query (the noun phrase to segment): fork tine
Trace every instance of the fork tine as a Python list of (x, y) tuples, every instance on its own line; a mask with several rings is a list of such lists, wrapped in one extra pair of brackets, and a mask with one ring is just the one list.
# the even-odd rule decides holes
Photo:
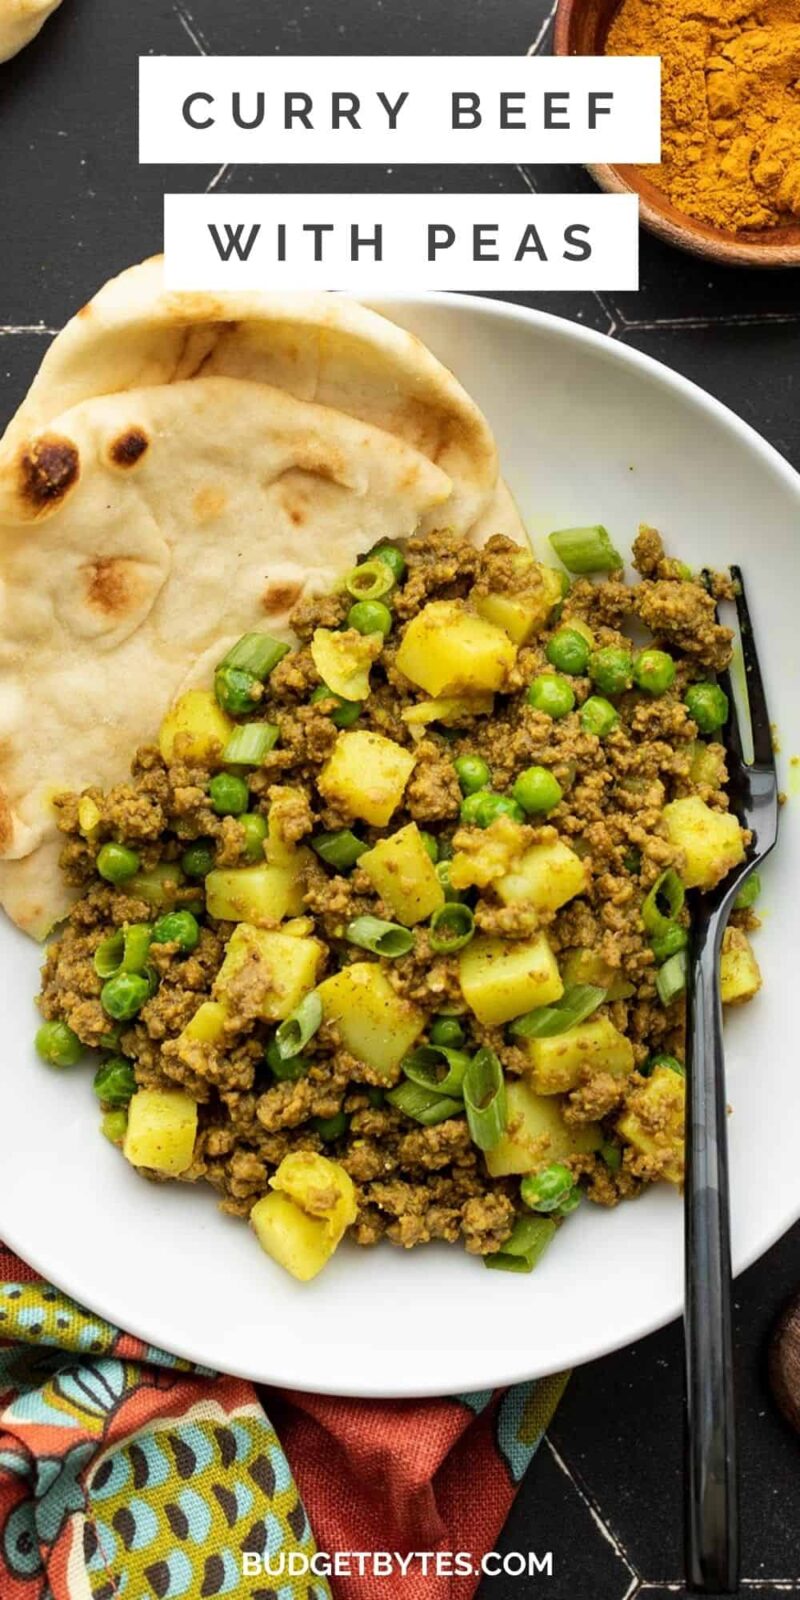
[(774, 751), (766, 698), (742, 573), (738, 566), (731, 566), (730, 570), (736, 590), (735, 600), (739, 626), (752, 733), (754, 764), (774, 767)]

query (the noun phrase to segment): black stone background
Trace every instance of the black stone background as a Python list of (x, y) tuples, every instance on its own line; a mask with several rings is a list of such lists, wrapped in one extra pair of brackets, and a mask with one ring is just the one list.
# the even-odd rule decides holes
[[(222, 184), (234, 189), (366, 189), (507, 191), (590, 188), (582, 171), (562, 168), (516, 169), (259, 169), (138, 168), (136, 152), (136, 72), (139, 53), (505, 53), (549, 48), (548, 0), (380, 0), (144, 0), (66, 0), (36, 42), (0, 73), (0, 423), (13, 412), (55, 329), (107, 276), (161, 247), (161, 194)], [(574, 1374), (549, 1435), (527, 1475), (502, 1541), (506, 1550), (554, 1550), (554, 1578), (485, 1580), (479, 1600), (514, 1600), (535, 1588), (553, 1600), (658, 1600), (681, 1591), (681, 1344), (678, 1324)], [(639, 293), (525, 295), (518, 298), (635, 346), (693, 378), (741, 414), (799, 467), (800, 275), (715, 269), (643, 237)], [(778, 1309), (800, 1280), (800, 1229), (796, 1228), (736, 1284), (736, 1344), (740, 1394), (745, 1592), (771, 1600), (800, 1588), (800, 1448), (774, 1409), (764, 1377), (765, 1341)]]

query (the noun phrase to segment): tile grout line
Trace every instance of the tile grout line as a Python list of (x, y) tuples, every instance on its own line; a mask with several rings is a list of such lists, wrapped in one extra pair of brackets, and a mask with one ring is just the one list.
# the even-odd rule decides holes
[(4, 336), (23, 335), (29, 334), (34, 335), (54, 336), (61, 330), (40, 324), (32, 325), (10, 325), (0, 326), (0, 337)]
[(210, 53), (209, 47), (198, 27), (193, 16), (182, 0), (174, 0), (173, 10), (185, 32), (199, 53), (207, 57)]
[(545, 1441), (552, 1457), (559, 1469), (569, 1482), (587, 1509), (597, 1528), (629, 1575), (630, 1582), (621, 1600), (634, 1600), (641, 1586), (641, 1578), (620, 1539), (604, 1520), (589, 1493), (578, 1480), (548, 1434), (545, 1434)]
[(800, 313), (776, 313), (766, 312), (762, 313), (747, 313), (691, 318), (657, 318), (650, 321), (644, 320), (628, 320), (620, 315), (623, 331), (653, 331), (660, 329), (675, 331), (682, 329), (711, 329), (717, 327), (762, 326), (766, 323), (780, 326), (789, 324), (800, 323)]
[(554, 18), (557, 7), (558, 0), (552, 0), (552, 4), (533, 41), (526, 52), (526, 56), (532, 56), (538, 53), (546, 37)]

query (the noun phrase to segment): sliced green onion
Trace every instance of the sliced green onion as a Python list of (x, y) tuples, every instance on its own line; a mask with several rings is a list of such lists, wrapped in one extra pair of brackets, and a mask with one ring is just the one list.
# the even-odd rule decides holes
[(431, 1090), (407, 1080), (398, 1085), (386, 1094), (386, 1101), (408, 1117), (424, 1126), (433, 1126), (464, 1111), (463, 1104), (458, 1100), (438, 1094)]
[(352, 868), (369, 847), (348, 828), (312, 836), (310, 842), (313, 849), (324, 862), (339, 872), (346, 872)]
[(570, 528), (556, 531), (549, 536), (550, 543), (568, 571), (574, 574), (615, 571), (623, 566), (623, 560), (612, 544), (607, 530), (601, 524), (588, 527)]
[(737, 910), (745, 910), (750, 908), (759, 898), (762, 886), (760, 875), (754, 870), (744, 882), (735, 899), (733, 907)]
[(372, 600), (381, 599), (392, 591), (395, 585), (394, 575), (388, 563), (378, 557), (362, 562), (350, 571), (345, 580), (345, 589), (356, 600)]
[(233, 731), (224, 749), (222, 758), (224, 763), (236, 765), (258, 765), (266, 754), (274, 748), (279, 738), (279, 729), (277, 725), (267, 722), (252, 722), (239, 725)]
[(463, 1081), (464, 1102), (472, 1141), (483, 1151), (491, 1150), (498, 1142), (506, 1128), (507, 1114), (506, 1087), (500, 1062), (495, 1053), (484, 1046), (475, 1055), (469, 1065)]
[(93, 960), (94, 970), (101, 978), (106, 979), (121, 971), (140, 973), (146, 964), (152, 937), (152, 928), (146, 924), (131, 924), (119, 929), (102, 941), (96, 950)]
[(557, 1225), (552, 1219), (542, 1216), (523, 1216), (518, 1218), (510, 1235), (498, 1252), (483, 1257), (484, 1265), (490, 1269), (521, 1273), (530, 1273), (556, 1235)]
[(682, 951), (669, 958), (659, 970), (656, 976), (656, 988), (662, 1004), (666, 1006), (679, 995), (683, 992), (686, 986), (688, 967), (688, 961), (686, 951)]
[[(685, 899), (684, 886), (674, 869), (668, 868), (658, 876), (643, 902), (641, 914), (646, 931), (651, 935), (658, 934), (663, 935), (681, 912)], [(659, 901), (667, 902), (668, 912), (664, 913), (660, 908)]]
[(600, 1148), (599, 1154), (605, 1164), (611, 1172), (619, 1172), (622, 1162), (622, 1151), (619, 1145), (611, 1141), (604, 1141)]
[(451, 883), (451, 873), (452, 863), (450, 859), (445, 858), (438, 861), (435, 867), (436, 875), (445, 894), (445, 898), (448, 903), (460, 902), (462, 897), (459, 891), (452, 888)]
[(566, 990), (560, 1001), (556, 1004), (535, 1009), (515, 1020), (510, 1027), (511, 1035), (524, 1038), (542, 1038), (557, 1035), (585, 1020), (607, 999), (607, 989), (594, 985), (577, 985)]
[(686, 948), (689, 941), (688, 930), (678, 923), (669, 923), (663, 933), (651, 936), (651, 946), (656, 961), (661, 964), (680, 951)]
[(250, 673), (262, 683), (274, 668), (290, 650), (289, 644), (278, 640), (266, 633), (254, 632), (243, 635), (218, 665), (220, 668), (233, 667)]
[(278, 1027), (274, 1035), (280, 1060), (287, 1060), (300, 1054), (321, 1025), (323, 1014), (322, 1003), (317, 991), (310, 991), (296, 1008)]
[(469, 907), (461, 902), (447, 902), (434, 913), (430, 922), (429, 942), (432, 950), (437, 953), (448, 954), (463, 948), (472, 938), (475, 931), (475, 918)]
[(414, 933), (398, 924), (385, 921), (367, 914), (352, 920), (346, 927), (346, 936), (349, 942), (374, 953), (392, 959), (408, 954), (415, 944)]
[(420, 1086), (451, 1097), (461, 1097), (463, 1090), (463, 1081), (471, 1059), (468, 1053), (461, 1050), (432, 1045), (422, 1045), (411, 1052), (403, 1062), (403, 1071), (410, 1081)]

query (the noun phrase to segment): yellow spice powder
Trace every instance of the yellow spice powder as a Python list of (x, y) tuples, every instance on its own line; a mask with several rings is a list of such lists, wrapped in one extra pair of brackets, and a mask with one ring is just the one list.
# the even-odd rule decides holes
[(800, 0), (624, 0), (609, 31), (606, 50), (610, 55), (660, 55), (662, 59), (662, 164), (642, 167), (642, 171), (681, 211), (725, 230), (765, 229), (800, 219)]

